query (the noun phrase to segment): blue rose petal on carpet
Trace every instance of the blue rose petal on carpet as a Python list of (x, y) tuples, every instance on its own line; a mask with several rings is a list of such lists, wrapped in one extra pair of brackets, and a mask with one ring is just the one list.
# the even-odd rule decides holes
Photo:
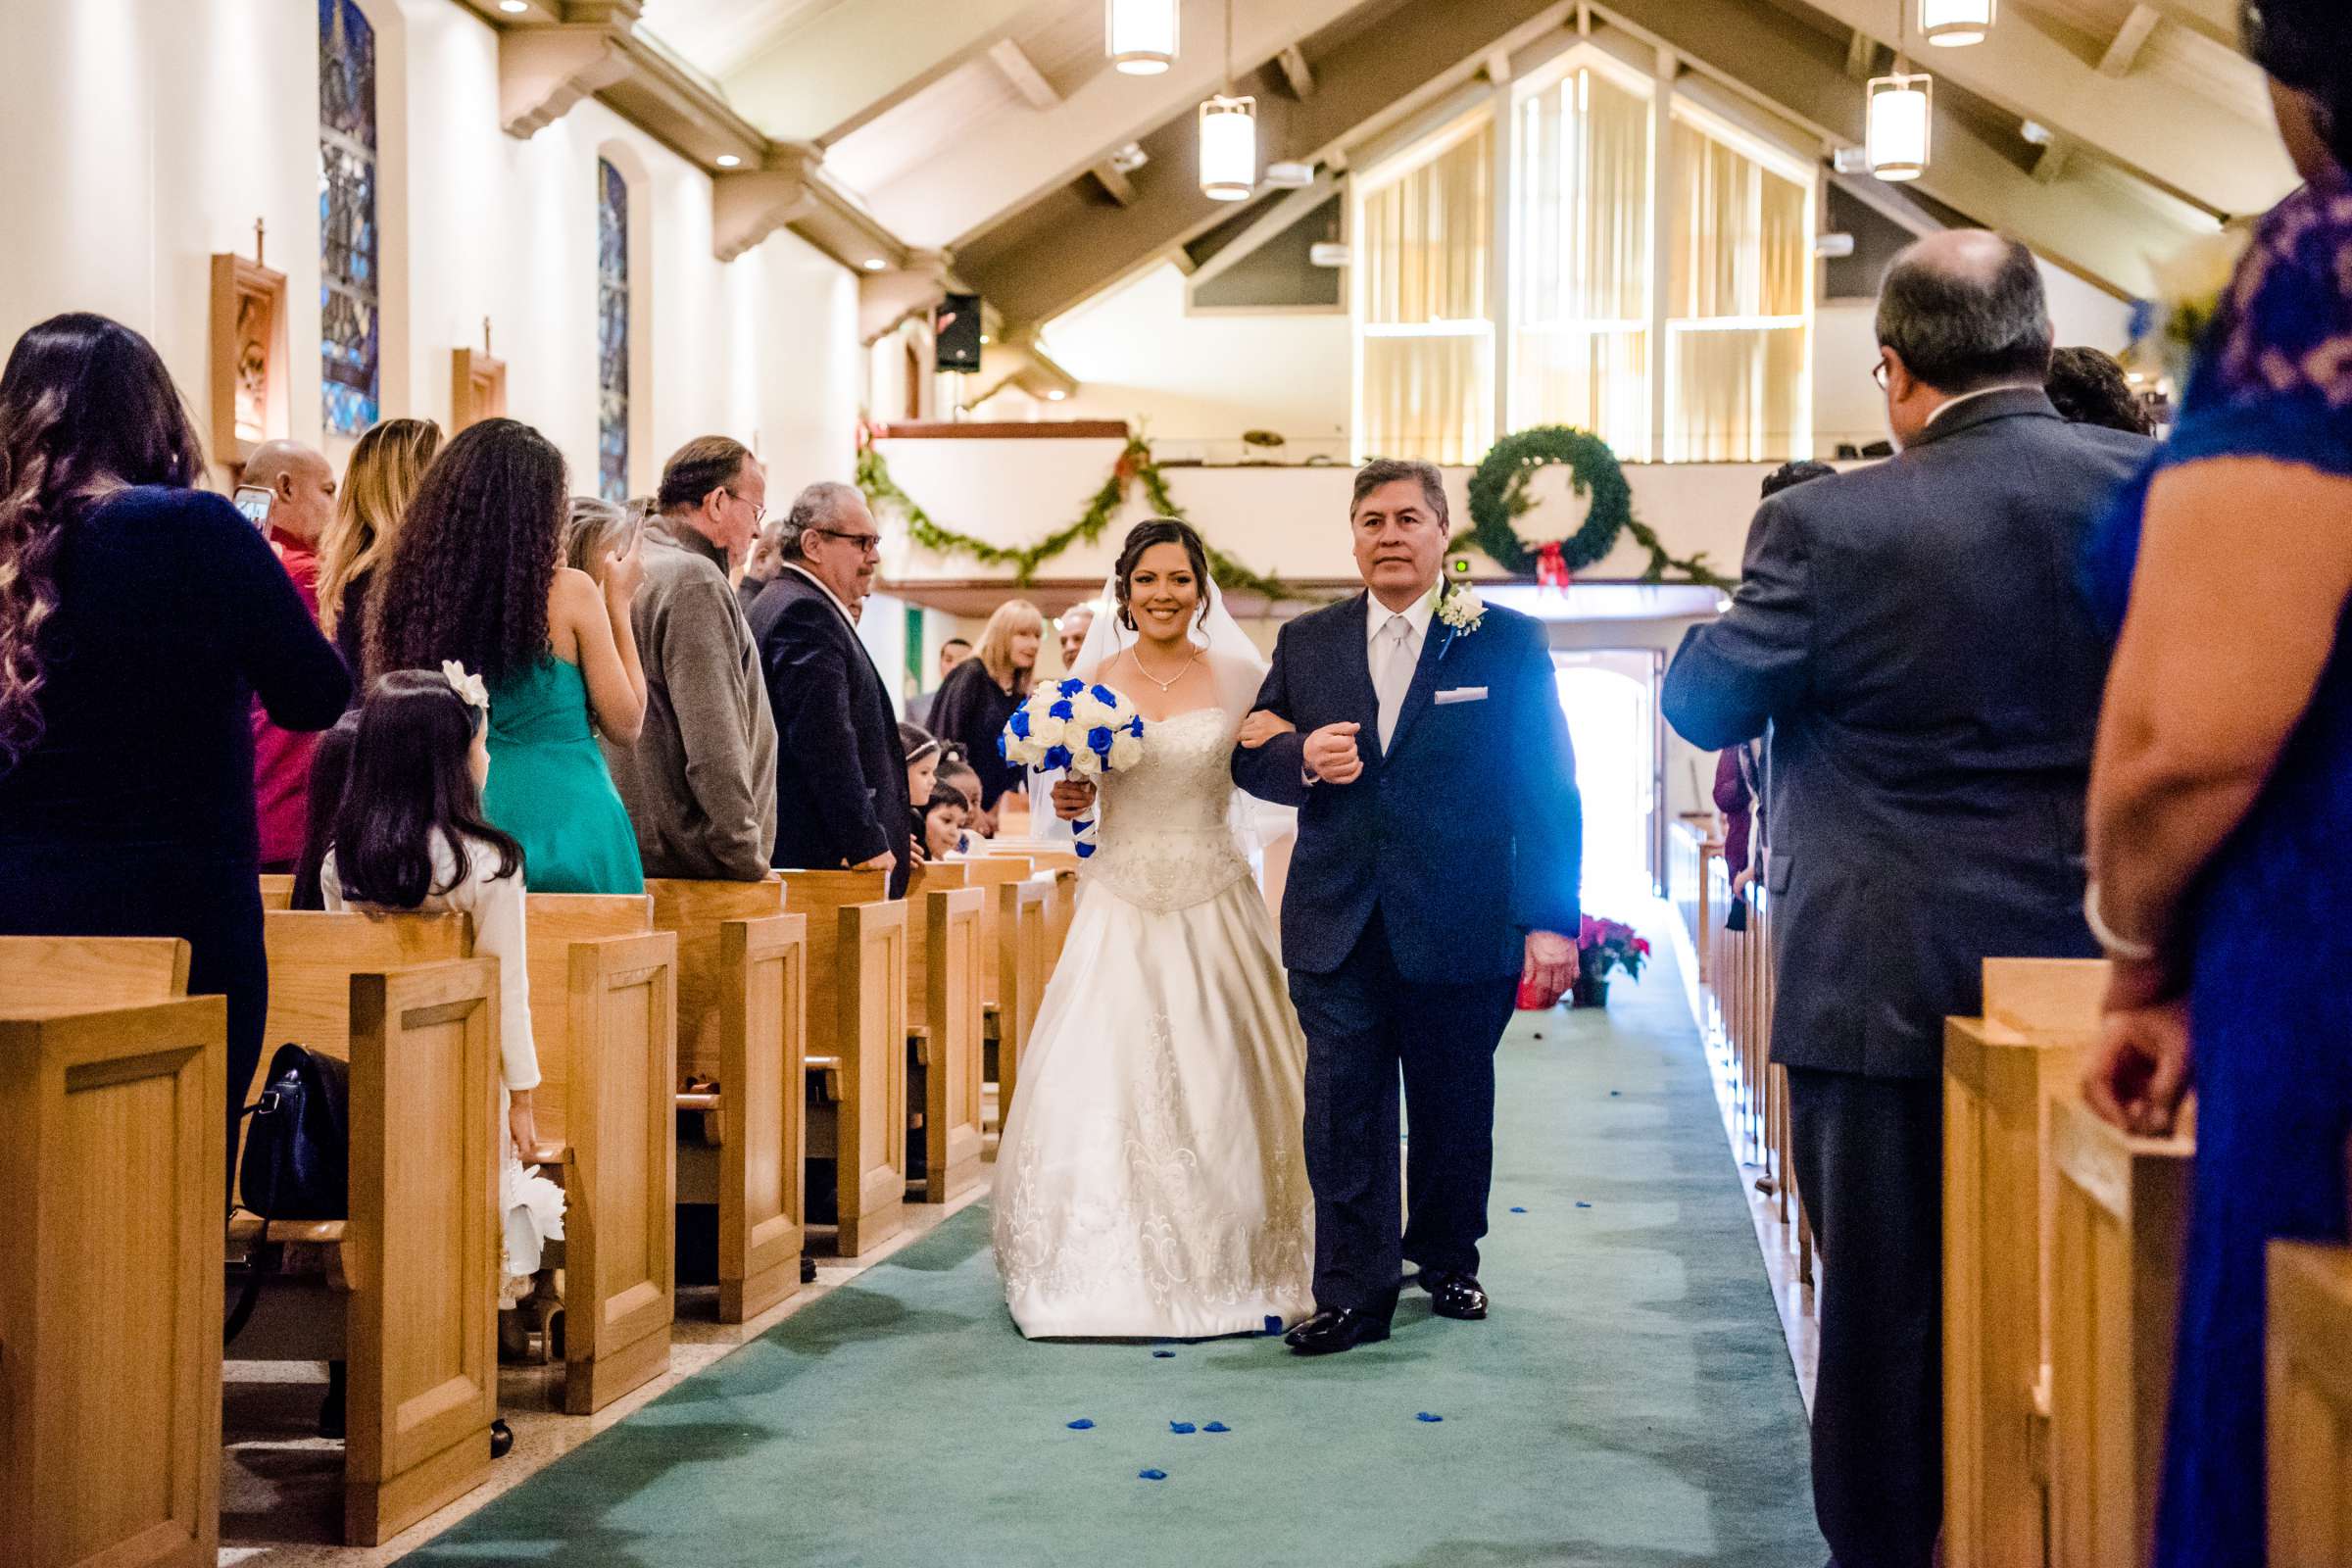
[(1154, 1468), (1139, 1471), (1139, 1479), (1155, 1482), (1167, 1480), (1167, 1472)]
[(1418, 1422), (1434, 1424), (1442, 1422), (1445, 1418), (1441, 1415), (1425, 1411), (1417, 1414), (1416, 1418)]
[(1232, 1429), (1224, 1423), (1212, 1421), (1202, 1429), (1207, 1434), (1220, 1434), (1229, 1433)]
[(1513, 1206), (1510, 1210), (1511, 1213), (1518, 1214), (1524, 1214), (1528, 1212), (1527, 1208), (1520, 1206)]
[(1096, 1424), (1093, 1420), (1086, 1418), (1081, 1418), (1067, 1423), (1067, 1429), (1075, 1431), (1085, 1431), (1092, 1430)]
[(1582, 1209), (1588, 1209), (1593, 1206), (1590, 1201), (1582, 1200), (1576, 1200), (1575, 1207)]
[(1178, 1435), (1193, 1435), (1197, 1430), (1196, 1424), (1190, 1422), (1172, 1421), (1169, 1424), (1171, 1432)]
[(1176, 1351), (1168, 1349), (1159, 1349), (1152, 1352), (1153, 1358), (1165, 1359), (1175, 1357)]

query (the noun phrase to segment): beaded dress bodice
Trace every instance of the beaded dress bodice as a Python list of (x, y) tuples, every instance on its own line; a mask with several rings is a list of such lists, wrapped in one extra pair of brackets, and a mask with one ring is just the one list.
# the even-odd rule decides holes
[(1236, 724), (1222, 708), (1201, 708), (1147, 725), (1144, 757), (1134, 767), (1102, 776), (1097, 852), (1086, 863), (1084, 873), (1138, 907), (1165, 912), (1204, 904), (1251, 873), (1230, 821), (1234, 788), (1229, 768)]

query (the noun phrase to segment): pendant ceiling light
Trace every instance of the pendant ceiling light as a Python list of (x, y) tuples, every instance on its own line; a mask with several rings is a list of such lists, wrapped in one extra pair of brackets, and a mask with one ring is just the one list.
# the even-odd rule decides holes
[(1199, 167), (1200, 189), (1205, 196), (1220, 201), (1245, 201), (1252, 194), (1256, 181), (1255, 107), (1253, 97), (1231, 94), (1232, 0), (1227, 0), (1225, 43), (1226, 58), (1225, 90), (1203, 102), (1199, 109)]
[(1995, 24), (1998, 0), (1920, 0), (1920, 23), (1923, 34), (1930, 44), (1942, 47), (1960, 47), (1982, 43)]
[(1873, 79), (1868, 83), (1867, 151), (1871, 172), (1882, 180), (1895, 182), (1915, 179), (1924, 172), (1930, 160), (1933, 77), (1925, 74), (1897, 74)]
[(1131, 74), (1158, 74), (1170, 70), (1179, 53), (1181, 0), (1105, 0), (1105, 49), (1116, 70)]
[[(1892, 74), (1871, 79), (1866, 86), (1866, 156), (1871, 172), (1884, 181), (1900, 182), (1918, 178), (1928, 167), (1931, 155), (1933, 78), (1929, 74), (1908, 73), (1904, 53), (1906, 5), (1903, 0), (1896, 0), (1897, 27)], [(1921, 0), (1925, 9), (1962, 4), (1965, 0)]]

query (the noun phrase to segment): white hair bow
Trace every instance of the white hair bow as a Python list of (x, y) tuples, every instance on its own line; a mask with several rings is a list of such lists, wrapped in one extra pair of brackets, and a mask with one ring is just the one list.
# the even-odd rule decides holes
[(446, 659), (441, 664), (441, 671), (453, 691), (466, 703), (480, 710), (487, 716), (490, 707), (486, 686), (479, 675), (468, 671), (460, 661)]

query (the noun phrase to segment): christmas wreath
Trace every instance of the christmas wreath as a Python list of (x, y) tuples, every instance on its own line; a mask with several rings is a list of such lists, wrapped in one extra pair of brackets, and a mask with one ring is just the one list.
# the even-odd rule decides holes
[[(1706, 565), (1704, 553), (1686, 559), (1672, 558), (1653, 531), (1634, 516), (1631, 488), (1616, 456), (1600, 437), (1574, 427), (1550, 425), (1517, 431), (1499, 439), (1483, 459), (1468, 484), (1472, 543), (1494, 563), (1516, 575), (1534, 574), (1544, 586), (1567, 586), (1575, 572), (1597, 564), (1609, 554), (1621, 533), (1630, 531), (1652, 558), (1642, 581), (1664, 582), (1670, 572), (1681, 572), (1680, 580), (1725, 588), (1733, 585)], [(1528, 490), (1536, 470), (1556, 463), (1569, 466), (1576, 494), (1587, 504), (1581, 523), (1540, 511)]]

